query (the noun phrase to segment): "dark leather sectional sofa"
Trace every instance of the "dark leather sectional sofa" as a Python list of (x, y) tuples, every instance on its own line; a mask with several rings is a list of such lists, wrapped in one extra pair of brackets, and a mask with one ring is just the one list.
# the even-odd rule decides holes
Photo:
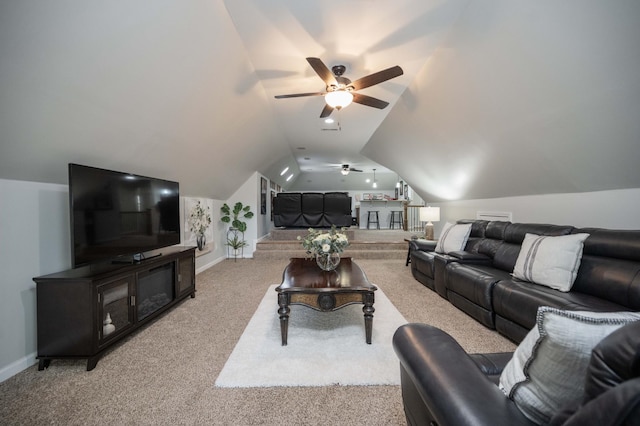
[[(411, 271), (417, 280), (486, 326), (496, 330), (516, 343), (520, 343), (535, 324), (538, 306), (550, 306), (558, 309), (607, 312), (640, 311), (640, 230), (579, 229), (569, 226), (464, 220), (458, 223), (472, 223), (471, 234), (464, 251), (441, 254), (434, 253), (435, 243), (417, 239), (410, 243)], [(533, 425), (497, 386), (502, 371), (512, 357), (512, 353), (467, 354), (453, 338), (441, 330), (425, 324), (406, 324), (397, 330), (393, 339), (393, 345), (400, 361), (402, 396), (408, 425)], [(622, 425), (640, 425), (640, 320), (623, 327), (606, 338), (594, 349), (585, 379), (585, 392), (581, 405), (568, 408), (555, 415), (550, 424), (568, 426), (593, 424)], [(585, 241), (580, 265), (574, 285), (568, 293), (516, 279), (511, 276), (525, 233), (553, 236), (586, 233), (591, 234)]]
[(309, 193), (284, 192), (278, 194), (273, 200), (273, 207), (274, 226), (279, 227), (307, 228), (312, 227), (329, 227), (333, 225), (337, 227), (348, 227), (352, 225), (351, 198), (348, 194), (343, 192)]
[[(496, 330), (516, 343), (520, 342), (534, 325), (538, 306), (549, 306), (561, 309), (609, 312), (622, 311), (640, 311), (640, 230), (614, 230), (542, 224), (513, 223), (493, 221), (462, 220), (457, 223), (472, 223), (471, 233), (464, 251), (440, 254), (434, 252), (435, 244), (424, 240), (415, 240), (410, 243), (411, 271), (416, 279), (486, 326)], [(585, 240), (581, 263), (574, 285), (568, 293), (512, 278), (512, 274), (525, 233), (552, 236), (586, 233), (591, 235)]]

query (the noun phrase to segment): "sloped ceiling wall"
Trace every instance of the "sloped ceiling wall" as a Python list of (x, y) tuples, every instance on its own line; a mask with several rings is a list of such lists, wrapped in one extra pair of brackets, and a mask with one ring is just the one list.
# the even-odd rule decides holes
[[(65, 183), (67, 162), (75, 162), (180, 181), (183, 194), (225, 199), (256, 171), (279, 170), (300, 141), (288, 141), (275, 119), (273, 100), (267, 96), (222, 0), (47, 1), (45, 0), (0, 2), (0, 178)], [(640, 113), (640, 3), (636, 0), (489, 0), (468, 2), (449, 31), (442, 37), (430, 58), (361, 152), (388, 169), (396, 171), (427, 201), (640, 188), (639, 148)]]
[(270, 107), (240, 40), (221, 1), (153, 1), (134, 0), (125, 2), (99, 1), (23, 1), (2, 2), (0, 9), (0, 123), (1, 135), (0, 178), (61, 183), (67, 183), (67, 162), (73, 162), (180, 181), (182, 194), (225, 199), (257, 169), (291, 153), (279, 129), (274, 123)]
[(522, 195), (581, 192), (640, 187), (640, 140), (640, 50), (639, 1), (629, 0), (608, 2), (575, 0), (558, 2), (544, 1), (505, 1), (471, 2), (443, 45), (427, 63), (365, 147), (363, 154), (393, 170), (400, 170), (406, 181), (427, 201), (488, 198)]

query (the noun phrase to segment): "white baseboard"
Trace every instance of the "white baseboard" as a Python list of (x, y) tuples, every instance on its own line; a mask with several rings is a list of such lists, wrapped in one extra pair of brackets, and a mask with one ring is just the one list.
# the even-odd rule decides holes
[(24, 370), (37, 363), (35, 351), (34, 353), (27, 355), (22, 358), (15, 361), (7, 366), (0, 369), (0, 383), (19, 373)]
[(226, 259), (224, 258), (226, 257), (220, 257), (216, 259), (215, 259), (208, 263), (203, 265), (196, 269), (196, 274), (200, 273), (208, 269)]

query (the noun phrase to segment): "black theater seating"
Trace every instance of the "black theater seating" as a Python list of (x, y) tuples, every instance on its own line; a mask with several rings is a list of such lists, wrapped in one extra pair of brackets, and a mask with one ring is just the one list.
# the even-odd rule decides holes
[[(551, 306), (559, 309), (607, 312), (640, 310), (640, 230), (615, 230), (543, 224), (501, 222), (497, 221), (462, 220), (457, 223), (472, 223), (470, 236), (464, 250), (446, 254), (434, 253), (435, 244), (431, 241), (417, 240), (410, 243), (410, 254), (412, 273), (414, 278), (484, 325), (497, 331), (518, 344), (535, 324), (537, 310), (541, 306)], [(558, 236), (579, 233), (588, 233), (575, 283), (569, 292), (563, 292), (544, 286), (533, 284), (513, 277), (512, 273), (526, 233), (550, 236)]]
[(329, 227), (333, 225), (340, 227), (350, 227), (352, 222), (351, 207), (351, 198), (347, 193), (339, 192), (317, 193), (301, 193), (286, 192), (277, 194), (273, 201), (273, 207), (274, 226), (279, 227)]

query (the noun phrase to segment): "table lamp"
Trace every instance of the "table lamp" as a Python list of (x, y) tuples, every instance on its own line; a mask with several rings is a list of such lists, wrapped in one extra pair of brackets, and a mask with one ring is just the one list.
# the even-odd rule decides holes
[(436, 222), (440, 220), (440, 208), (427, 206), (428, 207), (421, 207), (419, 211), (420, 222), (427, 222), (425, 226), (425, 239), (430, 240), (434, 240), (434, 230), (432, 222)]

